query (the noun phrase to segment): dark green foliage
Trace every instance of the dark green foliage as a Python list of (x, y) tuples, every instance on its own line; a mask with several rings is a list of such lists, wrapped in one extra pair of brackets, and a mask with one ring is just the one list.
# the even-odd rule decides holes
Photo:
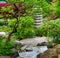
[(6, 1), (4, 0), (0, 0), (1, 1)]
[(54, 0), (45, 0), (49, 3), (50, 3)]
[(0, 37), (0, 54), (3, 55), (9, 55), (13, 52), (12, 51), (11, 49), (13, 48), (13, 42), (11, 41), (7, 41), (7, 39)]
[(4, 20), (0, 20), (0, 26), (6, 25)]

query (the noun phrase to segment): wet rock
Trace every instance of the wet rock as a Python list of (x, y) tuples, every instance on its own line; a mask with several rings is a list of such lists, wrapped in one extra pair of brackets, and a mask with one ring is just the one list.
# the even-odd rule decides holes
[(22, 43), (21, 42), (16, 40), (17, 41), (14, 41), (15, 48), (16, 47), (18, 47), (23, 49), (23, 46), (25, 49), (26, 45)]
[(31, 48), (26, 48), (26, 50), (25, 48), (26, 52), (30, 52), (34, 50)]
[(28, 45), (24, 45), (26, 46), (20, 47), (20, 52), (22, 52), (26, 50), (27, 46)]
[(27, 45), (22, 43), (22, 42), (15, 40), (14, 42), (15, 48), (21, 52), (25, 51), (25, 48), (26, 50)]
[(53, 43), (51, 44), (47, 44), (48, 49), (49, 48), (52, 48), (57, 44)]
[(37, 55), (37, 58), (60, 58), (60, 44), (58, 44), (52, 48), (50, 48), (46, 51), (43, 53), (39, 53), (41, 54)]
[(45, 42), (41, 42), (43, 43), (38, 43), (37, 46), (47, 46), (47, 43)]
[(10, 57), (11, 55), (11, 58), (17, 58), (19, 56), (18, 52), (13, 52), (15, 53), (11, 53)]
[(21, 47), (25, 45), (21, 42), (16, 40), (15, 40), (14, 43), (15, 46), (20, 46)]

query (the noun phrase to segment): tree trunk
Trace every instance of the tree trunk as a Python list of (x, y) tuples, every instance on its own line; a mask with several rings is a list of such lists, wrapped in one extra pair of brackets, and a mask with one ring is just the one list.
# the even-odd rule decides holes
[(19, 23), (19, 19), (21, 19), (19, 17), (15, 19), (17, 20), (13, 28), (12, 32), (10, 32), (10, 34), (8, 36), (8, 40), (10, 40), (12, 34), (17, 32), (17, 28)]
[(12, 32), (10, 32), (10, 34), (8, 36), (8, 40), (10, 40), (12, 34), (17, 32), (17, 28), (19, 23), (20, 15), (18, 14), (19, 10), (15, 3), (13, 4), (15, 8), (16, 8), (14, 17), (16, 18), (16, 22), (13, 28)]

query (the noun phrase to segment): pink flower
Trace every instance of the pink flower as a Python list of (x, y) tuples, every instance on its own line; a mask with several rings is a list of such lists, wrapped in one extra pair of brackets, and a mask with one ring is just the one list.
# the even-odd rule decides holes
[(18, 8), (21, 8), (23, 6), (22, 3), (18, 3)]
[(4, 3), (0, 3), (0, 8), (5, 6), (6, 7), (11, 5), (12, 4)]

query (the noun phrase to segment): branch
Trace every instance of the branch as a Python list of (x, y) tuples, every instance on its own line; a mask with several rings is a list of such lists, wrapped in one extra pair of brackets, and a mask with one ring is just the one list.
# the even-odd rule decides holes
[(8, 39), (9, 41), (10, 39), (12, 34), (17, 32), (17, 29), (19, 22), (20, 17), (17, 15), (19, 11), (19, 10), (15, 3), (14, 2), (15, 9), (16, 7), (15, 16), (14, 17), (16, 18), (16, 22), (11, 33), (9, 34)]
[(17, 21), (16, 22), (11, 33), (9, 34), (8, 39), (9, 41), (10, 39), (12, 34), (17, 32), (17, 28), (19, 23), (19, 18), (16, 18)]

